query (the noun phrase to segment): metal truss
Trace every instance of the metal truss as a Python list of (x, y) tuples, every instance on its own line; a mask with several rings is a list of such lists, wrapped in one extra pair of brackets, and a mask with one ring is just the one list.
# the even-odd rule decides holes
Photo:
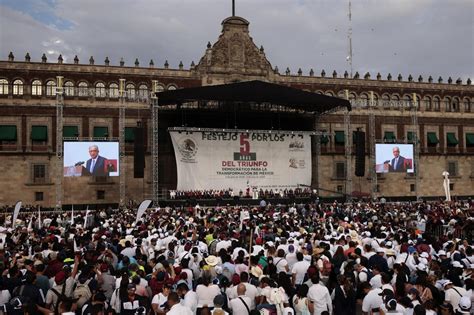
[(55, 180), (56, 182), (56, 210), (62, 210), (62, 205), (63, 189), (62, 185), (63, 177), (63, 116), (64, 100), (62, 84), (63, 82), (63, 76), (57, 76), (56, 93), (56, 167), (57, 175)]
[(159, 194), (159, 146), (158, 142), (159, 128), (159, 103), (158, 99), (154, 93), (151, 98), (152, 116), (152, 199), (155, 206), (159, 205), (158, 204)]
[(369, 136), (369, 141), (370, 159), (369, 166), (371, 182), (371, 195), (372, 199), (376, 198), (377, 192), (377, 175), (375, 167), (376, 166), (375, 147), (376, 143), (375, 126), (376, 125), (375, 118), (375, 111), (374, 109), (375, 105), (374, 101), (373, 92), (371, 92), (371, 97), (369, 105), (369, 124), (368, 128)]
[(346, 110), (344, 113), (345, 140), (345, 156), (346, 174), (345, 193), (349, 202), (352, 200), (352, 142), (351, 124), (350, 115), (350, 111)]
[(125, 84), (125, 79), (120, 79), (120, 85), (121, 89), (119, 91), (119, 101), (120, 105), (119, 110), (119, 163), (119, 169), (120, 173), (119, 178), (119, 187), (120, 201), (119, 203), (120, 207), (124, 207), (126, 204), (125, 198), (126, 192), (126, 177), (125, 154), (125, 126), (126, 104), (125, 91), (122, 89)]

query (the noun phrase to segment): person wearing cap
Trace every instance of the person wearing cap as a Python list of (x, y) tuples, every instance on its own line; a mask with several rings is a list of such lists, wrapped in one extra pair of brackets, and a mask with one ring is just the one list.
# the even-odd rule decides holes
[(76, 275), (78, 271), (78, 267), (80, 258), (76, 254), (75, 261), (72, 273), (68, 276), (65, 270), (59, 272), (55, 275), (54, 280), (55, 285), (47, 292), (45, 300), (46, 308), (52, 310), (58, 310), (59, 306), (59, 297), (64, 296), (70, 298), (72, 297), (75, 280)]
[(384, 296), (384, 303), (380, 308), (380, 314), (383, 315), (389, 314), (392, 315), (404, 315), (405, 313), (405, 308), (398, 304), (397, 301), (394, 296), (389, 294)]
[(189, 307), (180, 303), (180, 299), (177, 293), (175, 292), (171, 292), (168, 296), (168, 304), (170, 308), (168, 312), (165, 314), (170, 315), (191, 315), (195, 314)]
[(458, 309), (456, 313), (456, 315), (467, 314), (472, 314), (472, 302), (469, 296), (463, 296), (460, 300), (458, 304)]
[(443, 287), (445, 292), (445, 303), (450, 304), (456, 312), (459, 308), (459, 304), (461, 297), (462, 297), (467, 295), (467, 291), (463, 288), (454, 286), (452, 282), (448, 280), (444, 283)]

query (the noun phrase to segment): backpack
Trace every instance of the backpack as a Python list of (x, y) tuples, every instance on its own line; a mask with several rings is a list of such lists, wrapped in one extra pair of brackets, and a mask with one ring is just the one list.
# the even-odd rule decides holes
[(78, 284), (76, 288), (73, 293), (73, 298), (78, 299), (78, 307), (81, 308), (92, 296), (92, 294), (88, 285), (89, 284)]
[(367, 277), (367, 282), (371, 282), (370, 281), (373, 277), (373, 273), (369, 270), (365, 271), (367, 270), (362, 270), (361, 273), (366, 273)]

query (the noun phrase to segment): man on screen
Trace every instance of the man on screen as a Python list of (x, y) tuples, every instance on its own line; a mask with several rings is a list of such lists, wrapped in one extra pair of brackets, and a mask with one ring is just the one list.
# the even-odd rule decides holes
[(86, 167), (86, 169), (91, 175), (96, 176), (106, 176), (108, 175), (108, 171), (106, 171), (105, 167), (107, 160), (107, 159), (99, 155), (99, 149), (97, 145), (93, 145), (89, 146), (89, 152), (90, 158), (91, 159), (87, 160)]
[(405, 162), (405, 158), (402, 156), (400, 156), (400, 150), (398, 146), (395, 146), (392, 150), (394, 158), (390, 161), (389, 166), (389, 171), (392, 172), (406, 172), (407, 170)]

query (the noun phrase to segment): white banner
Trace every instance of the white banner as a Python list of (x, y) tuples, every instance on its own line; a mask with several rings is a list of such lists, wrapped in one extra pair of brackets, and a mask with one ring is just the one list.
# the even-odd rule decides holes
[(134, 222), (138, 222), (145, 212), (147, 208), (148, 208), (152, 201), (150, 200), (144, 200), (139, 206), (137, 212), (136, 221)]
[(16, 203), (13, 214), (12, 221), (12, 225), (13, 229), (15, 227), (17, 218), (21, 208), (22, 202), (20, 201)]
[(177, 191), (220, 189), (225, 190), (231, 188), (236, 196), (241, 191), (245, 193), (247, 189), (279, 190), (295, 188), (299, 185), (310, 185), (312, 169), (311, 164), (311, 136), (304, 132), (285, 133), (195, 132), (178, 132), (172, 131), (170, 133), (174, 148), (177, 166)]

